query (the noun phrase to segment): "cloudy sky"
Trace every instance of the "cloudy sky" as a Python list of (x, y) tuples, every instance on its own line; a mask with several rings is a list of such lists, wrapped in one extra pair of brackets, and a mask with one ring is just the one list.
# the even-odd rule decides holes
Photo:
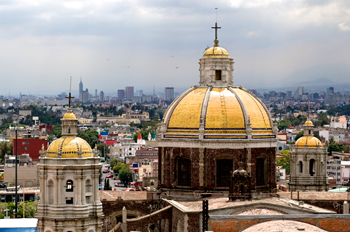
[(73, 90), (77, 90), (80, 77), (83, 78), (84, 88), (89, 88), (90, 92), (98, 91), (115, 92), (127, 85), (131, 85), (150, 93), (155, 85), (157, 91), (167, 86), (174, 86), (177, 92), (199, 82), (198, 60), (207, 46), (213, 46), (214, 32), (211, 28), (215, 23), (215, 8), (218, 8), (217, 24), (223, 28), (218, 33), (220, 45), (226, 48), (235, 61), (234, 81), (236, 85), (242, 85), (247, 88), (265, 88), (282, 85), (289, 80), (298, 82), (325, 77), (337, 82), (350, 81), (350, 1), (346, 0), (182, 0), (175, 1), (144, 0), (0, 0), (0, 95), (17, 95), (21, 92), (27, 94), (56, 94), (69, 89), (69, 76), (73, 77)]

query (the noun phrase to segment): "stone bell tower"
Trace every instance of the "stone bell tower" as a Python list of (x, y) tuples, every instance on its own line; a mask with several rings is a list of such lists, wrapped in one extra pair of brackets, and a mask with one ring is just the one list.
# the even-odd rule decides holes
[(40, 174), (40, 198), (36, 218), (38, 218), (38, 232), (100, 232), (102, 228), (103, 213), (98, 191), (99, 185), (99, 170), (101, 166), (100, 160), (97, 156), (97, 152), (92, 150), (89, 144), (84, 140), (77, 137), (77, 120), (70, 107), (71, 92), (69, 95), (69, 108), (62, 120), (62, 137), (53, 141), (45, 152), (42, 148), (40, 159), (38, 166)]

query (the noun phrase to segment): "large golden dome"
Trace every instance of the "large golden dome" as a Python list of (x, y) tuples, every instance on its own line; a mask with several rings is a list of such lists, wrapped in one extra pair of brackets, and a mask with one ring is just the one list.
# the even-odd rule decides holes
[(242, 88), (234, 87), (215, 88), (209, 87), (194, 87), (180, 96), (169, 106), (164, 118), (164, 122), (167, 127), (164, 138), (179, 138), (198, 139), (201, 126), (204, 127), (204, 135), (203, 139), (247, 139), (247, 129), (251, 131), (252, 139), (275, 138), (272, 128), (270, 115), (262, 102), (252, 93)]
[(303, 136), (296, 141), (295, 146), (295, 147), (300, 148), (305, 148), (307, 146), (309, 148), (313, 148), (322, 147), (322, 143), (321, 142), (318, 138), (311, 136)]
[(230, 57), (228, 51), (224, 48), (216, 46), (218, 47), (213, 46), (215, 47), (211, 47), (207, 49), (206, 50), (203, 55), (203, 58), (207, 58), (212, 57), (222, 58), (223, 57), (228, 58)]
[(66, 115), (63, 116), (63, 119), (76, 119), (76, 117), (74, 113), (72, 112), (68, 112), (64, 114)]
[(79, 137), (61, 137), (61, 138), (54, 140), (50, 145), (47, 150), (46, 155), (48, 157), (55, 158), (59, 155), (56, 153), (60, 152), (61, 154), (61, 158), (78, 158), (80, 152), (82, 157), (93, 157), (93, 153), (91, 148), (89, 144), (83, 139)]

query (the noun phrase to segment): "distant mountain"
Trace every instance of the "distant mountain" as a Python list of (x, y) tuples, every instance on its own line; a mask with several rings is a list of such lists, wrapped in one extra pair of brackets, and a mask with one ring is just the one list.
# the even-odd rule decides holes
[(339, 85), (340, 83), (332, 81), (327, 78), (323, 77), (315, 80), (309, 81), (304, 81), (293, 84), (291, 86), (323, 86), (332, 86)]

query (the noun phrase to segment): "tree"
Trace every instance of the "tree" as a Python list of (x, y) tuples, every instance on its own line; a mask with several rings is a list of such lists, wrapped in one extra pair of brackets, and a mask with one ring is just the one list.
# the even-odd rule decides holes
[(279, 124), (278, 122), (278, 129), (281, 130), (285, 130), (286, 129), (291, 125), (289, 121), (287, 120), (281, 120)]
[(105, 178), (104, 190), (112, 190), (112, 189), (110, 185), (109, 180), (108, 178)]
[(110, 166), (113, 171), (113, 169), (118, 163), (118, 160), (114, 158), (111, 158), (110, 162)]
[(330, 143), (328, 146), (328, 152), (332, 153), (332, 151), (335, 151), (340, 152), (344, 150), (344, 145), (340, 143), (337, 143), (333, 142), (335, 143)]
[(10, 155), (14, 154), (13, 153), (13, 147), (12, 143), (10, 143), (5, 141), (1, 141), (0, 144), (0, 163), (4, 163), (5, 154)]
[(101, 155), (101, 157), (106, 157), (106, 154), (109, 154), (110, 150), (108, 145), (104, 144), (97, 144), (97, 150), (99, 150)]
[(289, 176), (290, 168), (290, 155), (289, 148), (287, 148), (285, 149), (280, 152), (283, 157), (284, 158), (277, 158), (277, 166), (281, 166), (286, 169), (286, 172)]
[(62, 129), (61, 125), (54, 125), (52, 130), (54, 135), (55, 135), (56, 138), (60, 138), (61, 137)]
[(120, 170), (118, 174), (118, 176), (121, 182), (123, 182), (126, 187), (127, 183), (132, 181), (132, 172), (129, 168), (128, 165), (123, 165)]

